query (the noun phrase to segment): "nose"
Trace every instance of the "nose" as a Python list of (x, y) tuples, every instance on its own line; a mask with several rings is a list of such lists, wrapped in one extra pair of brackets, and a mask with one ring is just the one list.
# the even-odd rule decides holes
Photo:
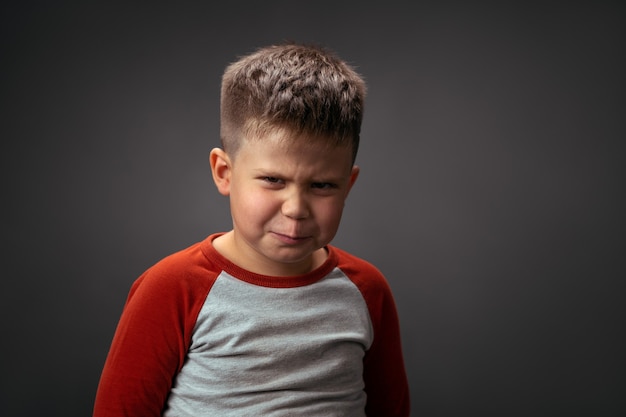
[(302, 191), (296, 190), (291, 190), (287, 195), (283, 202), (281, 209), (282, 214), (287, 217), (298, 220), (303, 219), (308, 217), (310, 213), (308, 203), (306, 197)]

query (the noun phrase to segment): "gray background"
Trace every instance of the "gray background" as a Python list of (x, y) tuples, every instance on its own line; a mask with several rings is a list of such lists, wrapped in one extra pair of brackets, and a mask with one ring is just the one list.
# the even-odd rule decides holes
[(131, 281), (161, 257), (229, 227), (227, 201), (216, 192), (209, 176), (208, 151), (218, 144), (218, 94), (221, 71), (230, 61), (258, 47), (288, 39), (326, 44), (356, 66), (370, 84), (359, 161), (363, 172), (349, 199), (336, 244), (375, 263), (386, 274), (397, 298), (415, 416), (614, 416), (626, 413), (625, 279), (625, 47), (626, 7), (619, 1), (562, 2), (384, 2), (294, 1), (145, 3), (9, 1), (0, 6), (2, 54), (1, 102), (2, 172), (2, 357), (0, 416), (89, 416), (98, 378)]

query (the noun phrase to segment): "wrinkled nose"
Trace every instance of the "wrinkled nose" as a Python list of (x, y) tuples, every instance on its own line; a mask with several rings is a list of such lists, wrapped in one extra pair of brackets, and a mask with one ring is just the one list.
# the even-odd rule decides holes
[(300, 192), (295, 191), (290, 193), (284, 201), (282, 205), (281, 211), (283, 215), (290, 218), (298, 220), (299, 219), (303, 219), (308, 217), (310, 213), (309, 210), (308, 203), (304, 195)]

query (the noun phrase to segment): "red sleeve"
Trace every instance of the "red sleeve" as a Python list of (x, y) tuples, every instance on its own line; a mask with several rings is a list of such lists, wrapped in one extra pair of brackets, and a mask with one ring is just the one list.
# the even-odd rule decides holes
[(166, 258), (145, 272), (132, 286), (103, 369), (96, 396), (93, 417), (113, 416), (117, 417), (128, 416), (148, 417), (161, 415), (174, 378), (182, 366), (190, 343), (191, 336), (197, 317), (207, 295), (216, 278), (215, 273), (208, 272), (207, 263), (199, 248), (192, 248)]
[(368, 307), (373, 327), (374, 336), (372, 345), (366, 353), (364, 360), (364, 375), (365, 389), (367, 396), (366, 413), (367, 417), (408, 417), (410, 413), (410, 396), (407, 376), (404, 364), (401, 342), (399, 320), (394, 299), (388, 283), (380, 271), (370, 264), (345, 252), (341, 252), (339, 268), (352, 280), (362, 293)]

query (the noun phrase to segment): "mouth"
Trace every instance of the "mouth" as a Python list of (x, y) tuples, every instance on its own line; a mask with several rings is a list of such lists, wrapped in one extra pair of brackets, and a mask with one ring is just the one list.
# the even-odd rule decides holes
[(281, 241), (288, 244), (296, 244), (301, 243), (311, 238), (309, 237), (311, 236), (296, 236), (284, 234), (276, 232), (272, 232), (274, 236), (275, 236)]

